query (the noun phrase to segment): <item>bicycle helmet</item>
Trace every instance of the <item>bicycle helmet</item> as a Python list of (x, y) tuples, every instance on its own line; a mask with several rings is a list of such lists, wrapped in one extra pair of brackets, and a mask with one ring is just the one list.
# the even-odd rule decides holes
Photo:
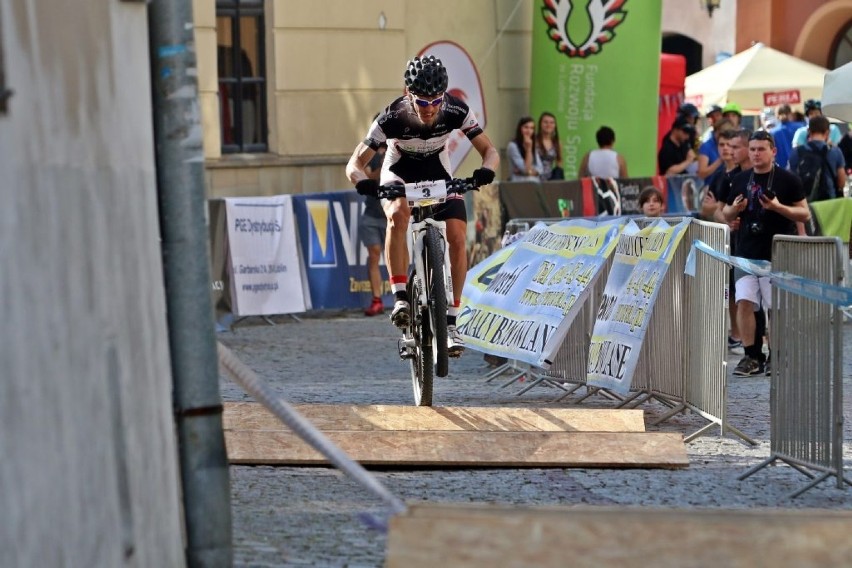
[(821, 110), (821, 101), (813, 99), (807, 99), (804, 104), (804, 112), (806, 116), (810, 111), (815, 110)]
[(694, 118), (697, 118), (701, 115), (698, 109), (693, 103), (683, 103), (678, 110), (678, 114), (682, 116), (686, 116)]
[(405, 85), (409, 91), (417, 95), (430, 96), (434, 96), (446, 91), (448, 84), (448, 74), (440, 59), (430, 55), (422, 57), (415, 57), (408, 62), (406, 70), (404, 74)]

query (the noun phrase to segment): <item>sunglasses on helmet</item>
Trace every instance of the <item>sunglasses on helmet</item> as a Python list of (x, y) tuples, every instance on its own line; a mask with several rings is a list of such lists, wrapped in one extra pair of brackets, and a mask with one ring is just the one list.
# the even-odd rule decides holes
[(439, 106), (443, 101), (444, 96), (441, 96), (432, 100), (423, 99), (419, 98), (415, 95), (412, 94), (413, 99), (416, 104), (421, 107), (425, 108), (431, 106)]

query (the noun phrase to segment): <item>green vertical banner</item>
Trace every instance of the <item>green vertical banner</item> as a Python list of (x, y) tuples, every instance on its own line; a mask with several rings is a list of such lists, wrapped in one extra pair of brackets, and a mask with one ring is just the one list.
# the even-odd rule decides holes
[(595, 133), (602, 126), (608, 126), (616, 132), (615, 150), (625, 158), (630, 177), (655, 176), (661, 40), (661, 0), (536, 0), (534, 4), (532, 53), (531, 108), (534, 117), (546, 110), (556, 115), (563, 155), (563, 163), (566, 179), (576, 179), (583, 154), (597, 147)]

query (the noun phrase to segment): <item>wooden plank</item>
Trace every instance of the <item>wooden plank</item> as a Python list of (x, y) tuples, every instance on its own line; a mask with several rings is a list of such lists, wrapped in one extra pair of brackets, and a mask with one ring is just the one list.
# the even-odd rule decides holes
[(847, 565), (852, 557), (852, 541), (849, 537), (852, 515), (849, 511), (783, 510), (672, 510), (645, 508), (599, 508), (583, 507), (535, 509), (498, 506), (413, 505), (406, 514), (390, 519), (385, 566), (390, 568), (507, 566), (623, 568), (652, 566), (656, 568), (712, 566), (731, 568), (751, 568), (755, 566), (779, 566), (818, 567)]
[[(651, 467), (673, 468), (688, 466), (688, 459), (681, 435), (676, 433), (529, 432), (440, 431), (436, 432), (403, 431), (342, 432), (333, 431), (325, 434), (353, 459), (365, 465), (431, 467)], [(273, 431), (242, 430), (224, 432), (230, 461), (235, 464), (304, 465), (327, 465), (327, 460), (291, 432)]]
[[(643, 410), (631, 410), (524, 407), (429, 407), (378, 405), (349, 405), (307, 404), (294, 407), (320, 430), (360, 431), (379, 430), (414, 430), (521, 431), (587, 431), (610, 432), (645, 432)], [(286, 426), (261, 404), (252, 402), (225, 403), (223, 421), (225, 430), (287, 430)]]

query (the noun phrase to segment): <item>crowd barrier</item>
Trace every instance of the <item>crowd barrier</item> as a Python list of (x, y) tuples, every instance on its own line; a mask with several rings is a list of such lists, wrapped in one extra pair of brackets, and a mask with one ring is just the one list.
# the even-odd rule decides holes
[[(587, 387), (586, 394), (572, 402), (578, 403), (590, 396), (599, 394), (621, 401), (620, 406), (637, 406), (652, 399), (660, 401), (671, 408), (656, 421), (664, 421), (689, 408), (711, 422), (686, 438), (688, 442), (718, 424), (722, 435), (730, 432), (753, 444), (753, 440), (729, 423), (726, 416), (728, 302), (727, 298), (728, 268), (708, 259), (697, 259), (695, 277), (690, 277), (684, 274), (691, 243), (696, 239), (704, 241), (716, 250), (727, 251), (729, 236), (727, 225), (692, 220), (666, 274), (652, 315), (631, 385), (631, 394), (626, 398), (601, 388)], [(566, 390), (557, 401), (562, 401), (586, 384), (588, 352), (592, 332), (611, 262), (602, 270), (583, 309), (572, 324), (551, 368), (539, 374), (535, 381), (518, 393), (523, 394), (535, 386), (545, 384)], [(641, 227), (654, 219), (643, 218), (635, 220)], [(670, 218), (671, 223), (680, 222), (681, 218)]]
[[(638, 205), (638, 195), (644, 187), (652, 185), (663, 193), (667, 215), (685, 215), (699, 210), (704, 194), (703, 181), (693, 174), (605, 180), (588, 178), (573, 180), (541, 182), (499, 182), (472, 194), (469, 203), (469, 210), (475, 220), (475, 241), (469, 250), (470, 265), (472, 266), (498, 249), (501, 237), (510, 219), (561, 219), (569, 217), (592, 217), (600, 214), (623, 215), (642, 215)], [(850, 258), (852, 258), (852, 198), (840, 198), (811, 204), (819, 236), (837, 236), (850, 245)]]
[[(836, 477), (837, 488), (851, 482), (843, 477), (843, 391), (842, 358), (843, 354), (841, 305), (818, 300), (774, 285), (772, 299), (773, 307), (770, 321), (771, 353), (773, 368), (770, 403), (771, 437), (771, 453), (769, 458), (740, 476), (741, 481), (775, 461), (784, 462), (812, 478), (809, 468), (823, 473), (789, 496), (793, 498), (832, 476)], [(835, 237), (798, 237), (776, 236), (773, 243), (772, 268), (773, 273), (789, 273), (829, 285), (842, 286), (846, 280), (847, 258), (840, 239)]]

